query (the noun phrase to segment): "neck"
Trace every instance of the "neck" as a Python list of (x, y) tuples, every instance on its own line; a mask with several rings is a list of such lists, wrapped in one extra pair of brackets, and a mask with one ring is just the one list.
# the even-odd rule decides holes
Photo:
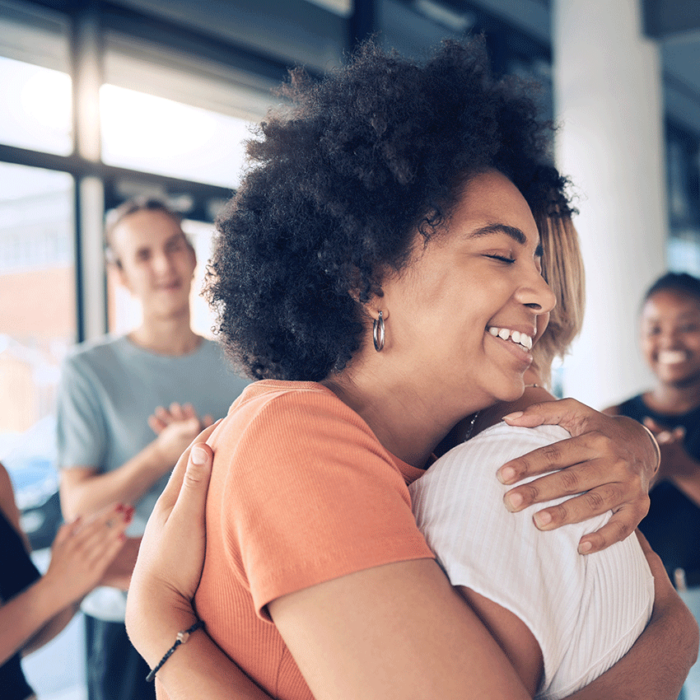
[(138, 346), (158, 354), (173, 356), (187, 355), (195, 351), (201, 342), (201, 337), (194, 333), (190, 326), (189, 310), (187, 313), (166, 318), (157, 318), (145, 316), (143, 324), (128, 335), (129, 339)]
[(507, 415), (516, 411), (524, 410), (533, 403), (550, 401), (555, 399), (543, 385), (538, 373), (535, 369), (529, 368), (524, 375), (525, 387), (523, 395), (517, 400), (510, 402), (498, 402), (460, 420), (455, 425), (437, 447), (435, 453), (440, 456), (457, 445), (475, 436), (485, 429), (497, 424)]
[[(448, 405), (443, 394), (438, 395), (427, 386), (419, 386), (413, 381), (407, 382), (404, 375), (392, 377), (388, 366), (371, 369), (367, 366), (359, 367), (357, 361), (353, 361), (341, 374), (332, 376), (322, 383), (331, 390), (347, 405), (360, 415), (370, 427), (381, 444), (394, 455), (412, 466), (424, 468), (437, 446), (457, 421), (470, 411), (470, 406), (458, 405)], [(477, 410), (480, 406), (474, 405), (472, 410)]]
[(681, 414), (693, 409), (700, 405), (700, 378), (683, 384), (672, 384), (660, 383), (651, 391), (644, 396), (646, 402), (653, 408), (661, 413), (676, 414)]

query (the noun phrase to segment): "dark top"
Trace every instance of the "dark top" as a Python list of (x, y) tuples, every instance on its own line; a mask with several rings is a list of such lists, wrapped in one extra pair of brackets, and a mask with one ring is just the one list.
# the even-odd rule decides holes
[[(15, 529), (0, 510), (0, 597), (3, 601), (7, 601), (25, 589), (40, 578), (40, 574), (29, 557), (21, 538)], [(24, 700), (33, 694), (33, 690), (27, 683), (20, 666), (21, 656), (17, 653), (0, 666), (0, 696), (4, 700)]]
[[(659, 554), (672, 581), (674, 569), (681, 567), (686, 571), (686, 580), (689, 586), (700, 586), (700, 508), (672, 483), (668, 481), (661, 481), (650, 492), (651, 503), (649, 512), (639, 526), (654, 550)], [(662, 414), (650, 409), (644, 402), (641, 394), (626, 401), (620, 405), (620, 413), (642, 422), (645, 417), (649, 417), (662, 426), (669, 429), (681, 426), (685, 427), (684, 447), (690, 456), (700, 462), (700, 407), (685, 414), (675, 415)]]

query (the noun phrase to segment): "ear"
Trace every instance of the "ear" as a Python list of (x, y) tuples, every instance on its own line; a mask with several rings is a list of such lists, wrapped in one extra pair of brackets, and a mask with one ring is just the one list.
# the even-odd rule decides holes
[(381, 304), (381, 298), (374, 298), (371, 303), (365, 306), (365, 310), (373, 321), (378, 321), (380, 312), (381, 312), (383, 320), (386, 322), (389, 317), (389, 311), (386, 307)]

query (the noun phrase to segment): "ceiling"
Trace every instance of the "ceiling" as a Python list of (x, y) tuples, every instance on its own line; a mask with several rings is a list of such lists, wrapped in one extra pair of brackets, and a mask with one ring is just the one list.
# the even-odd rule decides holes
[[(205, 44), (209, 39), (223, 47), (238, 47), (257, 56), (261, 65), (268, 65), (271, 77), (283, 74), (284, 66), (302, 62), (310, 71), (320, 74), (340, 60), (348, 39), (348, 20), (353, 23), (352, 8), (360, 8), (373, 17), (402, 17), (404, 36), (390, 36), (400, 50), (411, 50), (411, 31), (416, 35), (413, 43), (424, 42), (434, 34), (462, 33), (476, 15), (488, 15), (502, 26), (509, 25), (547, 49), (551, 46), (551, 10), (556, 0), (208, 0), (204, 2), (192, 0), (111, 0), (104, 5), (128, 7), (137, 12), (169, 22), (169, 28), (185, 27), (199, 36)], [(700, 0), (640, 0), (645, 34), (659, 42), (662, 61), (666, 112), (672, 121), (700, 137)], [(66, 0), (32, 0), (41, 3), (61, 6)], [(408, 18), (409, 13), (415, 17), (419, 14), (432, 21), (419, 23)], [(391, 34), (391, 27), (385, 27), (385, 35)]]

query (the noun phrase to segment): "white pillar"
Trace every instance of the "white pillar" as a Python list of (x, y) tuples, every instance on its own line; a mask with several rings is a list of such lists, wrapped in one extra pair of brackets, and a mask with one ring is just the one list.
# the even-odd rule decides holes
[(665, 246), (667, 226), (663, 127), (663, 108), (659, 51), (653, 41), (642, 36), (640, 0), (555, 0), (553, 7), (554, 87), (557, 120), (561, 127), (557, 143), (558, 166), (573, 179), (578, 194), (576, 223), (581, 239), (587, 278), (587, 308), (583, 332), (565, 363), (564, 393), (598, 408), (614, 403), (649, 386), (649, 376), (638, 349), (638, 312), (643, 291), (665, 270)]

